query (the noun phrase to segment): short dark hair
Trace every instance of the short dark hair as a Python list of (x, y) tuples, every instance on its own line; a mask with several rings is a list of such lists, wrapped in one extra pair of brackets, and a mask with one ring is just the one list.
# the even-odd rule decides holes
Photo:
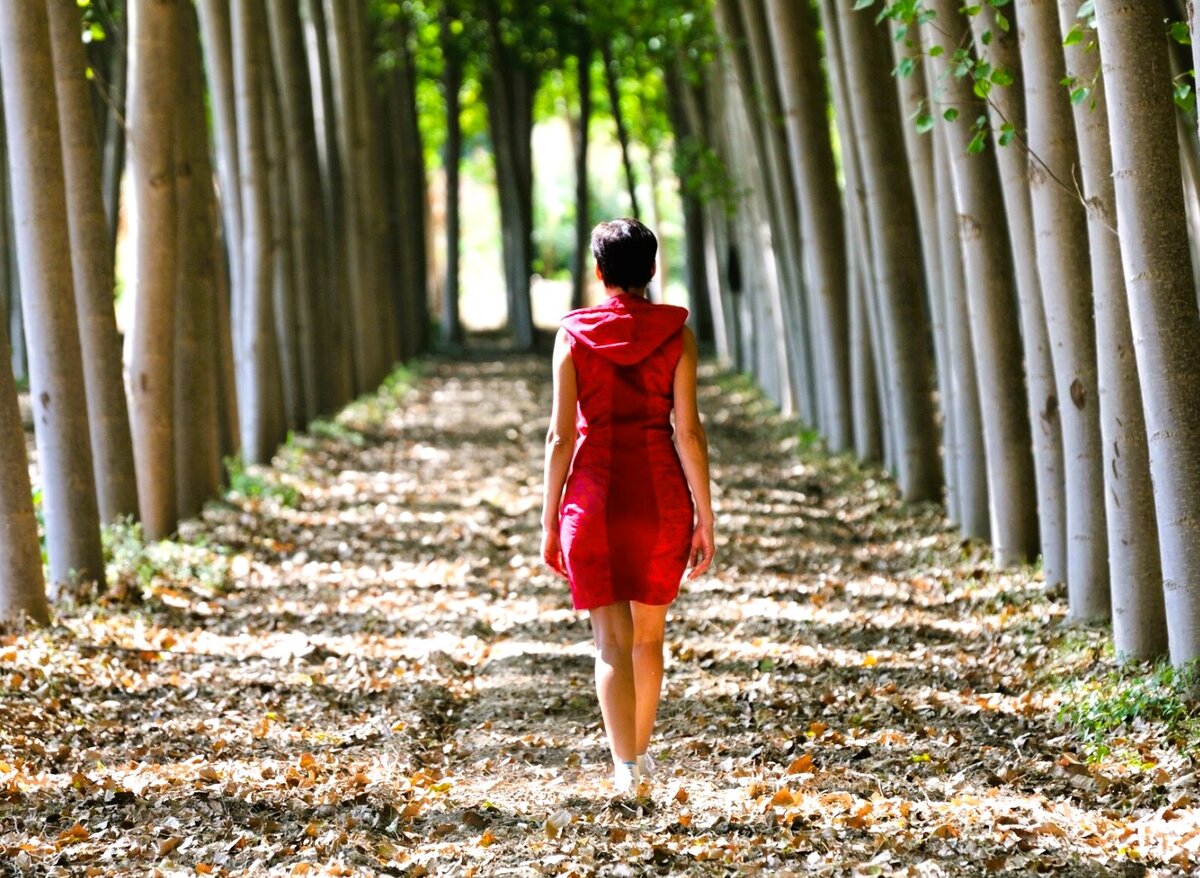
[(621, 218), (598, 224), (592, 232), (591, 241), (592, 251), (605, 286), (627, 290), (644, 288), (648, 285), (653, 275), (658, 243), (654, 233), (638, 220), (631, 218)]

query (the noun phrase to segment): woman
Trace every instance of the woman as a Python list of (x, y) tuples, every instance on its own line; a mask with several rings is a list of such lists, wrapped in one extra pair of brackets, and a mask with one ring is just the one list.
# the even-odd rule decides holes
[(696, 398), (697, 349), (684, 307), (649, 303), (645, 290), (654, 274), (657, 242), (652, 232), (636, 220), (620, 219), (598, 225), (591, 236), (597, 274), (609, 298), (603, 304), (574, 311), (562, 319), (553, 354), (554, 398), (546, 451), (542, 554), (546, 564), (569, 581), (575, 609), (589, 611), (596, 649), (595, 682), (614, 766), (614, 786), (620, 794), (634, 789), (654, 771), (648, 748), (658, 706), (663, 674), (663, 633), (667, 609), (676, 596), (686, 567), (689, 581), (708, 570), (713, 560), (714, 542), (706, 435), (699, 417)]

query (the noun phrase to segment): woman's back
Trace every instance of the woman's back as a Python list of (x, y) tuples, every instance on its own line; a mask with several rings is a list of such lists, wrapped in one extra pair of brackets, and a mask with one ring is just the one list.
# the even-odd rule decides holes
[(595, 307), (571, 312), (561, 321), (568, 334), (577, 383), (577, 440), (562, 505), (562, 543), (577, 607), (583, 608), (630, 599), (649, 604), (665, 603), (674, 597), (687, 559), (694, 512), (688, 485), (671, 437), (674, 374), (682, 349), (682, 330), (688, 311), (681, 307), (651, 304), (639, 295), (622, 293)]

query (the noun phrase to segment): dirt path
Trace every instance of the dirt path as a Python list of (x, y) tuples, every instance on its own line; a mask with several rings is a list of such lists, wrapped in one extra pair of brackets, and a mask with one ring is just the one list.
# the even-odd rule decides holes
[(0, 875), (283, 875), (1170, 874), (1190, 864), (1200, 840), (1191, 763), (1134, 730), (1106, 761), (1085, 763), (1080, 741), (1055, 721), (1067, 672), (1108, 673), (1107, 634), (1062, 628), (1063, 598), (1028, 573), (996, 575), (980, 550), (946, 531), (935, 509), (900, 508), (890, 485), (842, 460), (820, 457), (741, 380), (705, 370), (701, 404), (709, 425), (718, 517), (717, 573), (687, 588), (669, 622), (667, 686), (657, 753), (663, 768), (650, 802), (639, 812), (609, 803), (605, 751), (592, 683), (587, 619), (571, 611), (565, 585), (537, 563), (542, 444), (550, 398), (546, 364), (530, 357), (493, 362), (424, 364), (416, 384), (365, 400), (281, 451), (274, 469), (239, 474), (229, 499), (185, 527), (179, 543), (146, 547), (128, 533), (112, 546), (118, 595), (98, 607), (62, 614), (55, 630), (0, 641)]

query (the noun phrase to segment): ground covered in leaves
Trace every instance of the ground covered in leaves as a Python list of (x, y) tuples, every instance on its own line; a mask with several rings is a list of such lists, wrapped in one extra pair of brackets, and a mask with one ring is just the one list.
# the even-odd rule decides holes
[(1063, 591), (1045, 588), (1035, 570), (995, 572), (982, 547), (958, 539), (932, 507), (903, 507), (884, 477), (822, 454), (740, 378), (705, 368), (701, 391), (713, 462), (719, 550), (714, 574), (687, 586), (669, 618), (667, 684), (656, 751), (661, 772), (648, 796), (632, 804), (611, 801), (608, 760), (592, 686), (589, 623), (571, 609), (565, 584), (538, 564), (541, 464), (550, 390), (545, 359), (505, 357), (466, 363), (431, 360), (282, 448), (272, 468), (233, 472), (231, 493), (169, 543), (145, 545), (132, 527), (112, 531), (109, 591), (92, 605), (60, 609), (55, 628), (0, 640), (0, 875), (1028, 875), (1174, 875), (1200, 862), (1193, 715), (1164, 670), (1116, 668), (1105, 631), (1066, 628)]

